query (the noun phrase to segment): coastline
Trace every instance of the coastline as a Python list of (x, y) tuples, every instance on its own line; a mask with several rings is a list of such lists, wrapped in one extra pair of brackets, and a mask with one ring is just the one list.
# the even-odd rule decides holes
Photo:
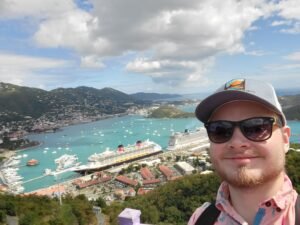
[(16, 151), (14, 150), (1, 149), (4, 151), (2, 152), (0, 152), (0, 157), (2, 157), (8, 159), (15, 155), (16, 153)]
[[(6, 159), (8, 159), (20, 152), (26, 151), (26, 150), (38, 147), (43, 145), (43, 142), (36, 142), (38, 143), (31, 146), (28, 146), (26, 147), (13, 150), (6, 149), (2, 149), (2, 152), (0, 152), (0, 157), (2, 157)], [(63, 126), (57, 130), (54, 132), (61, 132), (64, 127), (69, 127), (74, 125), (90, 123), (96, 122), (96, 121), (109, 119), (115, 117), (120, 117), (128, 115), (128, 113), (119, 113), (121, 114), (117, 114), (104, 116), (95, 120), (83, 121), (78, 121), (77, 119), (76, 123), (74, 120), (73, 122)], [(37, 132), (31, 132), (33, 133), (28, 133), (28, 134), (23, 137), (26, 137), (27, 135), (36, 134), (37, 134)], [(49, 133), (49, 131), (47, 130), (38, 133)], [(28, 140), (31, 142), (34, 142), (30, 140)], [(55, 133), (53, 132), (51, 132), (50, 133)]]

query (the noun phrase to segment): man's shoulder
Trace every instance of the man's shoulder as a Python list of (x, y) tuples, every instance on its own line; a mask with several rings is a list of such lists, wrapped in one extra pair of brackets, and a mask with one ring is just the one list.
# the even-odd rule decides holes
[(194, 225), (201, 214), (209, 207), (211, 203), (210, 202), (206, 202), (204, 203), (200, 206), (200, 207), (196, 209), (190, 218), (189, 223), (188, 221), (188, 225)]

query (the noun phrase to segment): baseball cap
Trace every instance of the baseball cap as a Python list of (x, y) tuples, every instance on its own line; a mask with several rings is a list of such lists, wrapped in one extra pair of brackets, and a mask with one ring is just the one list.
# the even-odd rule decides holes
[(280, 116), (283, 127), (286, 123), (286, 120), (274, 89), (272, 85), (268, 83), (262, 81), (251, 79), (234, 79), (227, 82), (219, 88), (211, 95), (206, 98), (199, 103), (195, 110), (195, 114), (198, 119), (204, 123), (208, 121), (211, 115), (215, 109), (224, 104), (232, 101), (243, 100), (247, 100), (257, 102), (262, 104)]

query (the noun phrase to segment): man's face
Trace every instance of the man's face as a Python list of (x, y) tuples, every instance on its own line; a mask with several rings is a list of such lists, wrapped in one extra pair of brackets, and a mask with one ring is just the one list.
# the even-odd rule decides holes
[[(239, 127), (235, 127), (233, 135), (231, 139), (224, 143), (211, 143), (210, 154), (211, 160), (215, 169), (222, 179), (226, 181), (233, 186), (240, 187), (252, 187), (275, 180), (284, 173), (285, 159), (285, 154), (288, 150), (289, 144), (290, 129), (287, 127), (280, 128), (276, 125), (274, 125), (272, 135), (269, 139), (261, 142), (255, 142), (248, 139), (240, 132)], [(247, 119), (253, 117), (274, 117), (275, 114), (263, 106), (255, 102), (243, 101), (235, 101), (224, 105), (217, 109), (210, 118), (210, 121), (224, 120), (233, 121), (238, 121)]]

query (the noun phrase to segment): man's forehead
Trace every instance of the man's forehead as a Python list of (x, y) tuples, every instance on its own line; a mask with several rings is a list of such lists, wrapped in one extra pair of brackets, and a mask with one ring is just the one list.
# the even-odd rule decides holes
[(225, 112), (231, 116), (234, 116), (237, 111), (241, 112), (245, 114), (252, 114), (256, 116), (267, 116), (274, 115), (275, 113), (264, 105), (260, 103), (254, 101), (242, 100), (234, 100), (236, 101), (231, 101), (221, 105), (215, 109), (211, 115), (209, 120), (213, 119), (216, 117), (222, 117), (222, 116)]

